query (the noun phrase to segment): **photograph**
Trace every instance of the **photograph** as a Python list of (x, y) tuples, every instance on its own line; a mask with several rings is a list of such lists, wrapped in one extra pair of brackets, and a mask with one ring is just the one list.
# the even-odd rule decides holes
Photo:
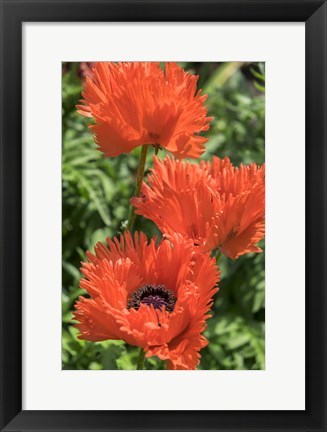
[(89, 432), (176, 431), (215, 432), (327, 432), (326, 327), (327, 323), (326, 262), (327, 183), (326, 178), (327, 98), (327, 0), (232, 0), (160, 0), (41, 0), (0, 1), (1, 31), (0, 113), (1, 125), (1, 198), (0, 300), (1, 314), (0, 361), (0, 431)]
[(62, 370), (265, 370), (265, 63), (256, 61), (210, 62), (81, 61), (62, 62)]

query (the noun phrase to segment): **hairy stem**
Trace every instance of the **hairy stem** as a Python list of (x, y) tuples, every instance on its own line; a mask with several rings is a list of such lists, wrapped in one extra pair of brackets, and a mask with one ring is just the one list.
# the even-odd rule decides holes
[(144, 369), (145, 353), (143, 349), (141, 348), (140, 347), (137, 363), (137, 368), (135, 369), (139, 370), (143, 370)]
[[(144, 174), (145, 165), (147, 154), (148, 149), (148, 145), (143, 145), (142, 147), (140, 159), (138, 169), (136, 183), (136, 187), (134, 196), (138, 197), (139, 195), (140, 197), (142, 183)], [(126, 230), (130, 230), (133, 226), (135, 218), (135, 211), (133, 206), (131, 206), (130, 214), (128, 220), (126, 227)]]

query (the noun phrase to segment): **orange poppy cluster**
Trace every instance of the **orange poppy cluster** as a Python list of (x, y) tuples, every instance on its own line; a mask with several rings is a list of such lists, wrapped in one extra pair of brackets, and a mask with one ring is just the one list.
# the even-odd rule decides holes
[(211, 117), (207, 117), (207, 110), (203, 104), (207, 97), (196, 91), (197, 77), (186, 72), (175, 63), (165, 63), (165, 73), (160, 67), (159, 63), (138, 62), (126, 63), (107, 63), (99, 62), (93, 70), (93, 78), (87, 78), (84, 90), (82, 104), (77, 106), (79, 113), (85, 116), (94, 118), (95, 124), (90, 126), (100, 150), (107, 156), (116, 156), (122, 153), (128, 153), (138, 146), (146, 144), (150, 144), (163, 147), (178, 158), (198, 158), (205, 150), (204, 143), (208, 141), (198, 133), (208, 130)]
[(208, 130), (212, 118), (207, 116), (207, 109), (203, 104), (207, 97), (195, 90), (198, 77), (187, 73), (175, 63), (166, 63), (164, 71), (158, 63), (106, 63), (98, 62), (86, 80), (82, 104), (77, 107), (82, 115), (93, 118), (95, 122), (90, 127), (94, 133), (94, 139), (105, 156), (114, 156), (129, 152), (138, 146), (146, 144), (164, 148), (177, 158), (167, 157), (162, 160), (155, 156), (153, 169), (142, 186), (141, 194), (130, 199), (137, 213), (153, 221), (163, 234), (158, 245), (155, 238), (148, 241), (144, 233), (123, 233), (119, 238), (107, 239), (107, 246), (101, 243), (96, 245), (94, 254), (87, 252), (87, 261), (81, 269), (84, 276), (80, 284), (89, 294), (89, 298), (81, 296), (77, 302), (74, 316), (82, 339), (93, 341), (120, 339), (145, 351), (146, 357), (156, 356), (167, 361), (167, 369), (195, 369), (200, 360), (200, 350), (209, 343), (203, 335), (220, 274), (212, 252), (218, 250), (233, 260), (248, 252), (262, 252), (257, 243), (264, 237), (265, 191), (265, 167), (254, 164), (234, 167), (228, 157), (221, 159), (215, 156), (211, 162), (202, 161), (198, 164), (179, 160), (187, 157), (198, 158), (203, 152), (206, 139), (198, 133)]
[(214, 260), (207, 254), (195, 254), (192, 242), (185, 242), (182, 236), (176, 234), (171, 240), (164, 240), (157, 246), (154, 238), (148, 243), (144, 234), (126, 232), (119, 238), (107, 239), (108, 247), (99, 242), (95, 248), (95, 254), (87, 253), (88, 263), (83, 263), (82, 272), (86, 278), (81, 280), (81, 286), (90, 294), (91, 300), (81, 297), (76, 306), (75, 319), (80, 322), (79, 327), (82, 339), (97, 341), (108, 339), (121, 339), (132, 345), (142, 347), (149, 356), (157, 356), (163, 360), (168, 360), (168, 367), (172, 369), (192, 369), (198, 364), (199, 350), (207, 344), (206, 340), (201, 334), (205, 327), (205, 321), (209, 317), (208, 312), (212, 303), (212, 296), (217, 290), (215, 286), (220, 276)]
[(199, 165), (172, 159), (167, 156), (163, 161), (154, 156), (154, 168), (148, 178), (148, 184), (143, 183), (141, 196), (132, 198), (131, 202), (135, 206), (137, 213), (153, 221), (168, 239), (176, 233), (180, 233), (185, 238), (191, 239), (201, 252), (208, 252), (217, 249), (229, 257), (235, 259), (246, 253), (262, 251), (256, 245), (264, 236), (264, 195), (265, 191), (264, 182), (264, 165), (259, 167), (255, 164), (235, 168), (227, 156), (222, 160), (217, 157), (213, 158), (212, 163), (203, 161)]

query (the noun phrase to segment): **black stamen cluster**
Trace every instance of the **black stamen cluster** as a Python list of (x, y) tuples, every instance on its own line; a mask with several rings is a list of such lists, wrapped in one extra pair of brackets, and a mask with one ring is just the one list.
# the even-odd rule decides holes
[(152, 305), (155, 309), (159, 309), (161, 310), (164, 305), (167, 311), (172, 312), (174, 308), (176, 302), (176, 298), (171, 291), (167, 289), (164, 285), (154, 285), (148, 284), (139, 288), (130, 295), (128, 301), (127, 305), (127, 309), (132, 308), (138, 310), (141, 304)]

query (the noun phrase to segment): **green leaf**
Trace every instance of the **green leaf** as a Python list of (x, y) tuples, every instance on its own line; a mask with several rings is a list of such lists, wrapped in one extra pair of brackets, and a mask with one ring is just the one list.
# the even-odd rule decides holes
[(263, 93), (265, 93), (265, 87), (256, 82), (254, 82), (254, 86), (260, 91)]

